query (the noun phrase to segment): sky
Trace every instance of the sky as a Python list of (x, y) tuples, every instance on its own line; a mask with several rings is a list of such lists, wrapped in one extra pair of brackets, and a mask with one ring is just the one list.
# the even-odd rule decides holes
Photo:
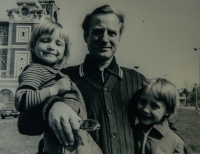
[[(125, 16), (125, 32), (123, 33), (117, 53), (115, 54), (118, 64), (125, 67), (134, 69), (134, 66), (140, 66), (137, 70), (148, 78), (162, 77), (167, 79), (174, 83), (179, 88), (185, 88), (186, 84), (188, 89), (193, 88), (195, 83), (199, 85), (200, 65), (200, 50), (194, 51), (194, 48), (200, 48), (200, 1), (198, 0), (139, 0), (59, 0), (59, 5), (60, 11), (58, 17), (59, 21), (68, 32), (72, 44), (71, 47), (71, 56), (69, 62), (70, 65), (76, 65), (83, 63), (85, 56), (88, 52), (86, 43), (84, 41), (81, 26), (83, 20), (86, 14), (89, 13), (101, 5), (108, 4), (122, 11)], [(0, 21), (9, 21), (6, 10), (18, 7), (15, 0), (1, 0), (0, 11)]]

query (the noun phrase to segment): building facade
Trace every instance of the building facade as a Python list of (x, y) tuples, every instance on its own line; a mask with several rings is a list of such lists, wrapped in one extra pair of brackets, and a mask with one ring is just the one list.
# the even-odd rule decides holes
[(15, 92), (18, 86), (18, 78), (25, 66), (31, 62), (31, 54), (28, 46), (31, 34), (34, 28), (39, 24), (48, 20), (58, 22), (59, 4), (59, 0), (17, 0), (11, 3), (17, 3), (18, 7), (16, 8), (11, 8), (4, 14), (8, 16), (8, 21), (0, 21), (0, 103), (14, 103)]

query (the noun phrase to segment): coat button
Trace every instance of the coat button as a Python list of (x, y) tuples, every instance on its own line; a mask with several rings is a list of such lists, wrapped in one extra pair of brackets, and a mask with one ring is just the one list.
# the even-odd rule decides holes
[(111, 114), (113, 112), (110, 110), (108, 110), (108, 113)]
[(103, 88), (105, 89), (103, 90), (107, 92), (109, 90), (107, 88)]
[(112, 133), (112, 138), (116, 138), (116, 134), (114, 133)]

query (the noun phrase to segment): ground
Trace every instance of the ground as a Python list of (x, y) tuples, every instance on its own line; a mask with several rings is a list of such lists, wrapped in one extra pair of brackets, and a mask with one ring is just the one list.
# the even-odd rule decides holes
[[(0, 153), (3, 154), (36, 154), (38, 146), (38, 143), (42, 136), (28, 136), (19, 134), (17, 127), (17, 118), (8, 117), (10, 118), (0, 119), (0, 130), (1, 128), (0, 135)], [(200, 110), (198, 111), (193, 107), (189, 107), (191, 108), (184, 108), (179, 109), (178, 113), (179, 114), (171, 119), (170, 119), (178, 130), (178, 131), (190, 146), (193, 153), (194, 154), (200, 154), (200, 130), (199, 132), (200, 124)]]
[(183, 138), (189, 145), (193, 153), (194, 154), (200, 154), (200, 118), (200, 110), (195, 110), (195, 109), (194, 105), (193, 107), (183, 108), (179, 109), (178, 114), (177, 116), (171, 117), (173, 118), (169, 121), (173, 122), (173, 123), (177, 129), (179, 133)]
[(39, 141), (42, 137), (42, 135), (40, 136), (28, 136), (19, 134), (17, 127), (17, 118), (7, 117), (9, 118), (1, 119), (0, 120), (0, 153), (3, 154), (36, 154), (38, 146)]

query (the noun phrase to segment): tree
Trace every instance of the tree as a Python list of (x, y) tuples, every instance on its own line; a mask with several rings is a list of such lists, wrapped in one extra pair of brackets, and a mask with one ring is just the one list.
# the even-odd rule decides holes
[(186, 104), (190, 103), (190, 100), (191, 92), (188, 91), (187, 88), (184, 88), (182, 92), (181, 91), (180, 96), (182, 96), (186, 98)]
[[(200, 97), (199, 93), (200, 91), (200, 87), (196, 87), (196, 86), (192, 89), (191, 94), (191, 101), (195, 102), (196, 109), (198, 110), (200, 106), (200, 101), (199, 103)], [(197, 99), (197, 100), (196, 101), (196, 99)]]

